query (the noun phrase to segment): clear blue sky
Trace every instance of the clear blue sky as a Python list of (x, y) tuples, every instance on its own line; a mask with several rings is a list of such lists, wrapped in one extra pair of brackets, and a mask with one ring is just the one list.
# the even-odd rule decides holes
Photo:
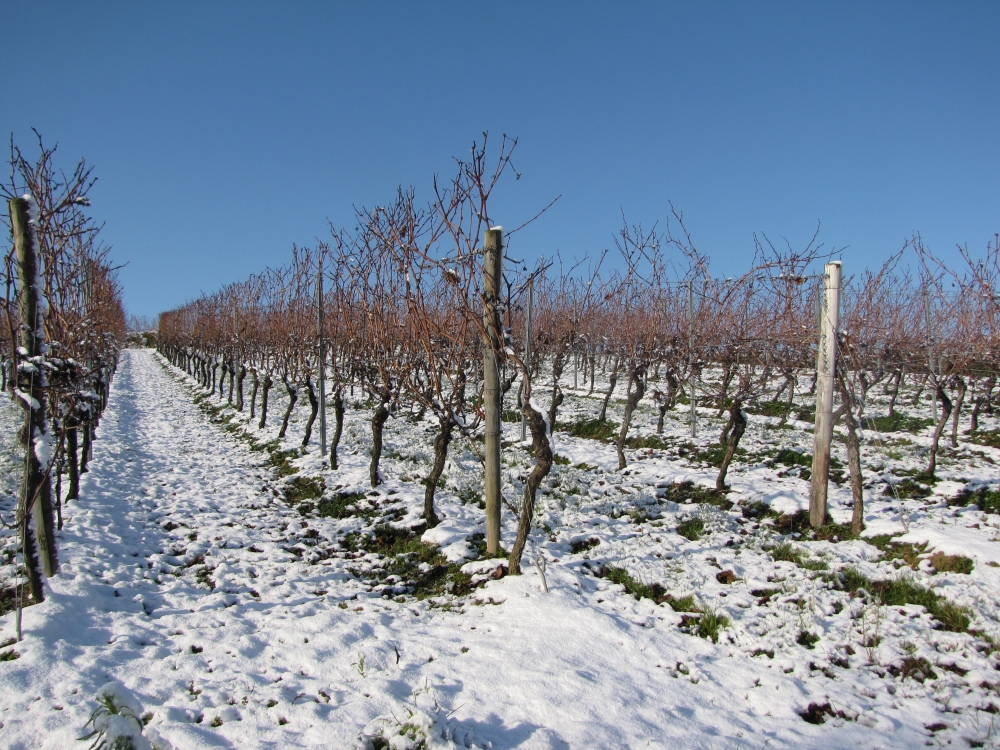
[(721, 275), (747, 267), (755, 230), (803, 246), (821, 219), (825, 246), (843, 248), (847, 272), (880, 262), (918, 230), (932, 249), (947, 253), (959, 242), (979, 251), (1000, 226), (1000, 2), (593, 3), (71, 2), (7, 2), (0, 5), (6, 64), (0, 83), (0, 129), (28, 145), (32, 125), (58, 144), (65, 165), (84, 155), (97, 169), (93, 208), (120, 263), (129, 312), (148, 316), (289, 258), (291, 243), (310, 244), (327, 233), (326, 221), (349, 223), (353, 205), (376, 205), (390, 200), (397, 185), (413, 185), (425, 196), (434, 173), (451, 174), (453, 156), (463, 156), (482, 131), (519, 137), (515, 165), (524, 177), (505, 186), (492, 212), (500, 223), (515, 227), (560, 193), (565, 197), (542, 219), (518, 235), (514, 254), (581, 256), (609, 247), (621, 214), (648, 225), (666, 216), (671, 199), (683, 212), (698, 245)]

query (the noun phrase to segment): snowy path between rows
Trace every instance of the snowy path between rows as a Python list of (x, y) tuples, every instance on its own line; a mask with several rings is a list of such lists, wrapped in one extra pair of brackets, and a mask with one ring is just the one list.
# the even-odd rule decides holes
[[(762, 670), (741, 652), (680, 633), (671, 618), (647, 600), (635, 603), (632, 616), (595, 610), (581, 596), (581, 578), (557, 567), (550, 572), (550, 595), (542, 594), (535, 575), (492, 581), (475, 593), (482, 605), (451, 613), (411, 599), (400, 603), (358, 590), (337, 559), (310, 565), (284, 549), (291, 532), (301, 533), (302, 517), (274, 496), (261, 457), (208, 421), (184, 385), (149, 350), (124, 351), (79, 503), (68, 508), (60, 543), (61, 570), (45, 603), (26, 609), (18, 660), (0, 663), (0, 746), (7, 748), (76, 748), (100, 686), (112, 678), (123, 682), (151, 714), (150, 726), (176, 748), (349, 748), (382, 725), (424, 725), (432, 747), (561, 748), (913, 747), (927, 741), (920, 725), (921, 705), (909, 715), (878, 711), (870, 722), (805, 723), (796, 712), (823, 698), (793, 676)], [(0, 618), (0, 641), (13, 635), (13, 613)], [(192, 572), (203, 562), (209, 564), (214, 590)]]

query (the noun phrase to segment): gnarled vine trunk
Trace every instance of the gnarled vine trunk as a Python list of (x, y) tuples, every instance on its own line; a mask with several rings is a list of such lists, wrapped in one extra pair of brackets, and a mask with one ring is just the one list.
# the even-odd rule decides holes
[(345, 405), (343, 395), (343, 389), (339, 386), (334, 394), (335, 428), (330, 447), (330, 467), (333, 471), (338, 469), (338, 463), (337, 452), (343, 429), (345, 410)]
[(716, 483), (716, 490), (721, 492), (728, 489), (725, 481), (730, 464), (736, 453), (739, 442), (745, 431), (747, 424), (746, 416), (742, 409), (742, 400), (738, 395), (731, 404), (729, 423), (724, 433), (726, 437), (727, 449), (720, 468)]
[(289, 397), (289, 402), (284, 414), (282, 424), (278, 434), (278, 438), (284, 438), (286, 433), (289, 420), (298, 399), (298, 387), (292, 382), (283, 377), (283, 382)]
[(624, 453), (624, 447), (634, 410), (645, 393), (645, 382), (643, 378), (646, 369), (645, 365), (641, 364), (634, 367), (631, 372), (624, 414), (616, 445), (619, 463), (619, 470), (624, 469), (627, 465)]
[(532, 524), (537, 491), (541, 483), (551, 470), (553, 458), (550, 442), (547, 433), (543, 415), (532, 407), (528, 399), (522, 407), (532, 439), (532, 448), (536, 462), (525, 484), (524, 497), (521, 509), (517, 533), (508, 560), (508, 572), (512, 575), (519, 575), (521, 571), (521, 559)]
[(439, 524), (439, 519), (434, 509), (434, 498), (437, 484), (443, 473), (446, 461), (448, 449), (452, 439), (454, 424), (449, 417), (441, 417), (439, 423), (439, 428), (434, 441), (434, 461), (428, 477), (424, 480), (425, 486), (423, 516), (429, 529)]

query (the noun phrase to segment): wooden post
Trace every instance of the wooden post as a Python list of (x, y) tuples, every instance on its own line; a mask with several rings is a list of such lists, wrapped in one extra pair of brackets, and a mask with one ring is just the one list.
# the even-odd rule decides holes
[[(528, 296), (526, 320), (525, 345), (525, 364), (528, 370), (530, 378), (530, 363), (533, 309), (533, 287), (534, 273), (529, 277), (528, 284)], [(526, 418), (522, 412), (520, 440), (522, 441), (526, 440)], [(525, 393), (529, 390), (525, 387)]]
[(319, 404), (320, 434), (321, 454), (325, 457), (327, 442), (325, 399), (326, 395), (325, 388), (325, 355), (323, 321), (323, 288), (322, 257), (320, 255), (317, 282), (317, 308), (318, 353), (319, 365), (318, 370)]
[(486, 231), (484, 261), (484, 327), (487, 335), (484, 347), (485, 462), (485, 488), (487, 553), (494, 554), (499, 550), (501, 509), (500, 496), (501, 465), (500, 461), (501, 423), (501, 394), (499, 378), (499, 353), (501, 349), (500, 329), (497, 306), (502, 279), (502, 256), (503, 252), (502, 227), (496, 227)]
[(819, 527), (825, 523), (827, 514), (827, 497), (831, 443), (833, 431), (833, 403), (837, 347), (837, 334), (839, 319), (839, 299), (842, 264), (838, 261), (826, 264), (825, 269), (817, 359), (816, 410), (814, 432), (814, 450), (811, 480), (810, 506), (809, 515), (812, 527)]
[(938, 404), (936, 383), (934, 383), (935, 369), (931, 311), (931, 299), (929, 287), (925, 285), (924, 293), (925, 303), (925, 316), (927, 331), (928, 361), (929, 373), (932, 383), (931, 389), (933, 400), (933, 415), (935, 424), (938, 419)]
[[(37, 365), (30, 375), (19, 375), (21, 390), (21, 400), (26, 412), (24, 435), (25, 467), (21, 491), (21, 503), (24, 510), (31, 506), (35, 535), (42, 571), (46, 577), (52, 577), (58, 570), (54, 533), (54, 525), (49, 468), (39, 458), (39, 446), (49, 439), (46, 420), (45, 374)], [(33, 237), (29, 225), (28, 200), (15, 198), (9, 202), (12, 231), (14, 237), (19, 286), (20, 346), (24, 356), (36, 362), (41, 353), (44, 336), (38, 301), (38, 270)], [(39, 583), (32, 579), (32, 596), (39, 602), (44, 597)], [(27, 559), (28, 534), (23, 540)], [(52, 448), (50, 444), (48, 451), (51, 462)], [(23, 522), (27, 526), (27, 512)]]
[(689, 359), (690, 381), (690, 420), (691, 438), (697, 438), (697, 431), (696, 392), (696, 383), (694, 345), (694, 324), (695, 318), (693, 280), (690, 280), (688, 287), (689, 317)]

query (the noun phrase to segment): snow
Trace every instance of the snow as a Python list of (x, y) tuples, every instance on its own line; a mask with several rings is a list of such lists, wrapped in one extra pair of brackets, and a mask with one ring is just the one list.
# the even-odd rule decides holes
[[(0, 745), (9, 748), (74, 748), (102, 693), (148, 720), (140, 738), (159, 748), (373, 747), (379, 732), (394, 746), (526, 748), (844, 748), (919, 747), (929, 742), (996, 746), (997, 663), (972, 635), (936, 630), (921, 606), (888, 607), (835, 590), (826, 578), (850, 566), (874, 579), (907, 574), (974, 612), (975, 626), (996, 637), (1000, 569), (995, 567), (999, 516), (949, 507), (942, 496), (901, 502), (910, 515), (908, 541), (976, 560), (971, 575), (902, 568), (866, 541), (812, 542), (788, 535), (794, 550), (829, 567), (825, 572), (774, 559), (768, 550), (779, 541), (771, 525), (719, 507), (658, 498), (679, 480), (714, 487), (714, 470), (665, 450), (627, 451), (629, 467), (618, 472), (615, 446), (560, 433), (558, 452), (574, 465), (557, 464), (542, 486), (536, 538), (551, 592), (544, 594), (529, 543), (522, 577), (494, 577), (503, 560), (476, 560), (469, 534), (483, 529), (482, 512), (473, 494), (482, 472), (475, 457), (456, 440), (436, 502), (443, 523), (421, 534), (479, 586), (462, 595), (446, 593), (416, 599), (382, 569), (376, 556), (346, 546), (345, 535), (369, 530), (374, 521), (303, 514), (280, 498), (284, 485), (240, 431), (261, 442), (275, 438), (286, 396), (275, 388), (267, 428), (259, 432), (228, 407), (213, 417), (195, 402), (196, 385), (146, 349), (125, 351), (77, 503), (68, 504), (58, 542), (61, 566), (45, 603), (24, 609), (24, 641), (4, 647), (20, 656), (0, 663)], [(401, 530), (419, 522), (433, 422), (389, 421), (382, 467), (387, 482), (373, 491), (367, 484), (367, 408), (350, 397), (339, 472), (330, 472), (316, 449), (290, 461), (301, 475), (322, 477), (329, 492), (353, 493)], [(809, 482), (782, 468), (749, 461), (733, 466), (731, 498), (789, 511), (805, 508)], [(687, 631), (683, 615), (593, 573), (606, 565), (624, 568), (637, 582), (656, 583), (732, 620), (716, 643)], [(517, 503), (532, 459), (518, 441), (520, 423), (504, 423), (504, 497)], [(866, 489), (866, 524), (902, 535), (898, 501), (880, 496), (877, 482)], [(752, 415), (743, 447), (759, 453), (777, 433), (781, 445), (809, 444), (807, 431), (774, 431), (767, 418)], [(954, 455), (943, 473), (997, 483), (996, 465)], [(567, 388), (559, 425), (596, 412), (602, 399)], [(888, 670), (909, 654), (928, 659), (939, 676), (923, 683)], [(831, 512), (838, 521), (850, 518), (850, 489), (831, 485)], [(839, 714), (816, 726), (799, 716), (811, 704), (828, 704)], [(667, 439), (688, 440), (684, 405), (668, 418)], [(706, 535), (692, 542), (675, 532), (679, 520), (702, 518)], [(654, 410), (641, 404), (631, 435), (647, 434)], [(300, 408), (293, 416), (285, 449), (297, 445), (305, 418)], [(502, 543), (509, 546), (517, 519), (505, 508)], [(13, 635), (13, 612), (0, 616), (0, 643)], [(704, 449), (717, 439), (713, 421), (695, 444)], [(803, 630), (820, 637), (813, 648), (796, 642)], [(905, 467), (918, 461), (907, 456), (881, 462)], [(867, 651), (860, 640), (874, 631), (879, 637)], [(19, 411), (0, 408), (0, 420), (14, 420)], [(0, 480), (5, 466), (6, 444), (0, 444)], [(106, 724), (127, 732), (128, 718)], [(718, 576), (727, 569), (736, 577), (727, 585)]]

